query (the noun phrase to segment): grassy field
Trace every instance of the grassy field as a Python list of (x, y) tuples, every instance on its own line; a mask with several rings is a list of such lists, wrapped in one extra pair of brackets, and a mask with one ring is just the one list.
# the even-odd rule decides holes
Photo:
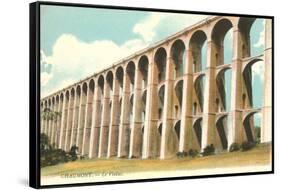
[(230, 153), (222, 153), (210, 156), (202, 157), (190, 158), (190, 157), (169, 159), (165, 160), (153, 159), (147, 159), (143, 160), (139, 159), (119, 159), (115, 158), (109, 159), (99, 159), (81, 160), (53, 166), (46, 167), (41, 169), (41, 176), (52, 176), (75, 173), (96, 172), (100, 172), (108, 170), (112, 171), (121, 172), (126, 172), (157, 171), (166, 170), (164, 171), (179, 170), (191, 170), (212, 168), (235, 167), (243, 166), (260, 165), (265, 165), (271, 163), (271, 146), (267, 144), (260, 144), (251, 150), (243, 152), (239, 151)]

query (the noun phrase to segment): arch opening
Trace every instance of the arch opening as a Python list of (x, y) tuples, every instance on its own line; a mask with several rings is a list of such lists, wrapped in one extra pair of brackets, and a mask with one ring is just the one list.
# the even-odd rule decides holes
[(128, 75), (130, 84), (130, 91), (131, 93), (134, 92), (134, 86), (135, 80), (134, 82), (135, 76), (135, 66), (134, 61), (133, 63), (132, 61), (128, 63), (126, 70), (126, 74)]
[(265, 20), (264, 19), (260, 19), (248, 17), (242, 17), (239, 19), (238, 28), (239, 30), (241, 35), (242, 45), (241, 43), (242, 49), (242, 58), (256, 56), (262, 54), (264, 50), (264, 34), (263, 36), (264, 30), (264, 24)]
[(118, 82), (117, 84), (119, 89), (119, 93), (118, 91), (119, 97), (122, 93), (123, 89), (123, 84), (124, 72), (122, 67), (121, 66), (117, 68), (116, 72), (116, 76), (115, 76)]
[(175, 104), (174, 116), (176, 119), (180, 119), (182, 111), (182, 104), (183, 88), (183, 80), (181, 80), (177, 82), (175, 88), (176, 101)]
[(199, 146), (200, 150), (202, 146), (202, 118), (198, 118), (195, 122), (193, 126), (194, 131), (196, 136), (197, 142)]
[(179, 121), (181, 120), (177, 121), (174, 127), (174, 129), (176, 133), (178, 140), (180, 139), (180, 125), (181, 121)]
[(217, 87), (217, 91), (216, 104), (216, 108), (217, 112), (228, 112), (230, 111), (231, 103), (231, 89), (232, 89), (231, 85), (232, 77), (232, 73), (230, 68), (228, 68), (221, 70), (217, 75), (216, 79)]
[(166, 77), (166, 68), (167, 54), (165, 49), (164, 48), (160, 48), (156, 51), (155, 55), (154, 60), (156, 64), (157, 68), (158, 78), (158, 83), (160, 83), (164, 81)]
[(162, 85), (158, 91), (158, 119), (161, 120), (162, 120), (163, 116), (164, 101), (165, 89), (165, 85)]
[(226, 150), (228, 147), (228, 134), (227, 121), (228, 123), (227, 115), (224, 115), (222, 116), (218, 119), (216, 123), (216, 127), (219, 139), (220, 148), (223, 150)]
[(193, 105), (193, 111), (194, 115), (199, 114), (203, 112), (204, 102), (204, 98), (205, 82), (206, 78), (205, 75), (201, 75), (195, 80), (194, 84), (195, 98)]
[(186, 61), (186, 55), (184, 42), (181, 40), (176, 40), (173, 44), (171, 50), (171, 54), (174, 66), (174, 72), (173, 79), (175, 79), (183, 76), (184, 72), (185, 65)]
[(212, 41), (214, 42), (214, 46), (216, 63), (217, 66), (225, 64), (228, 64), (232, 62), (233, 38), (232, 36), (233, 32), (233, 26), (230, 20), (224, 18), (220, 20), (215, 24), (215, 25), (212, 32)]
[(190, 61), (193, 65), (193, 71), (194, 73), (199, 72), (205, 70), (207, 63), (207, 37), (205, 33), (203, 31), (199, 30), (200, 31), (196, 31), (192, 36), (190, 40), (189, 48), (191, 52), (191, 56)]
[(244, 129), (246, 137), (246, 141), (251, 142), (255, 142), (260, 143), (261, 133), (261, 113), (256, 111), (249, 113), (245, 118), (243, 122)]
[(146, 56), (142, 56), (139, 62), (139, 68), (141, 75), (141, 82), (142, 80), (141, 84), (142, 88), (143, 89), (147, 87), (148, 71), (148, 58)]
[(263, 101), (260, 101), (263, 99), (264, 79), (264, 61), (260, 59), (256, 59), (251, 61), (251, 62), (247, 64), (243, 71), (243, 75), (245, 88), (245, 92), (244, 93), (246, 97), (245, 98), (245, 107), (249, 109), (250, 108), (261, 108), (263, 105)]

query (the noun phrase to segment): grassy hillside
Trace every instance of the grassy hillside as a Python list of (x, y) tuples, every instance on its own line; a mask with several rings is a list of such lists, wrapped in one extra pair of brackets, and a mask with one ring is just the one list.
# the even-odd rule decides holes
[(41, 169), (41, 176), (53, 176), (58, 175), (75, 173), (96, 172), (108, 171), (117, 172), (123, 172), (130, 173), (128, 172), (149, 171), (159, 171), (163, 170), (167, 171), (176, 170), (188, 170), (203, 169), (212, 168), (235, 167), (241, 166), (264, 165), (271, 163), (271, 145), (267, 144), (260, 144), (251, 150), (243, 152), (241, 151), (229, 153), (228, 152), (222, 153), (215, 155), (203, 157), (189, 158), (191, 157), (169, 159), (165, 160), (153, 159), (147, 159), (143, 160), (139, 159), (119, 159), (115, 158), (107, 159), (99, 159), (81, 160), (58, 165), (54, 166), (45, 167)]

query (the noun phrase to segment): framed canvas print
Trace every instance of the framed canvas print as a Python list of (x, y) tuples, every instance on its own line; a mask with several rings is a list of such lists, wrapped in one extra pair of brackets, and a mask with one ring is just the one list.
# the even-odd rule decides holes
[(65, 186), (70, 186), (162, 180), (273, 173), (274, 169), (273, 110), (273, 32), (274, 20), (273, 16), (257, 15), (247, 15), (146, 8), (109, 6), (47, 2), (35, 2), (30, 4), (30, 186), (35, 188)]

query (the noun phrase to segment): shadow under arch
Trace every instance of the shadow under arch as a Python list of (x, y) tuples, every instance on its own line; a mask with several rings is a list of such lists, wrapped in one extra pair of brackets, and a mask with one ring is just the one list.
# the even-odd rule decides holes
[(227, 130), (227, 117), (228, 115), (226, 114), (222, 114), (224, 115), (219, 116), (216, 121), (216, 129), (218, 133), (219, 136), (222, 149), (224, 150), (228, 148), (228, 144), (227, 133), (226, 134)]
[(193, 72), (199, 72), (203, 70), (202, 59), (202, 48), (205, 43), (206, 43), (207, 37), (207, 36), (204, 31), (200, 30), (194, 32), (191, 37), (189, 45), (189, 48), (191, 52), (191, 56), (190, 60), (193, 65)]
[(255, 110), (253, 111), (252, 111), (246, 114), (243, 118), (243, 126), (245, 131), (246, 137), (248, 142), (255, 142), (254, 127), (255, 127), (254, 125), (253, 116), (258, 113), (260, 113), (260, 111), (259, 110)]
[(157, 72), (158, 78), (157, 76), (158, 82), (159, 83), (165, 80), (166, 76), (166, 68), (167, 54), (165, 48), (161, 47), (156, 51), (156, 52), (154, 56), (154, 61), (156, 64), (157, 68)]
[(180, 140), (180, 130), (181, 120), (180, 120), (176, 121), (176, 122), (174, 126), (174, 130), (175, 130), (178, 141)]
[(138, 68), (140, 72), (141, 76), (140, 76), (142, 83), (141, 82), (142, 86), (142, 90), (143, 89), (147, 87), (148, 77), (148, 67), (149, 63), (148, 58), (146, 55), (145, 55), (141, 56), (141, 57), (138, 63)]
[(244, 80), (247, 93), (249, 101), (251, 107), (253, 107), (253, 92), (252, 77), (253, 73), (252, 75), (252, 66), (257, 63), (259, 62), (263, 62), (263, 59), (261, 59), (257, 58), (259, 59), (254, 59), (248, 62), (244, 67), (242, 71), (243, 78)]
[[(219, 104), (221, 102), (223, 111), (227, 111), (227, 103), (226, 96), (227, 80), (225, 76), (226, 72), (231, 71), (232, 68), (229, 66), (227, 67), (225, 67), (219, 70), (216, 76), (216, 80), (217, 88), (219, 96), (218, 102), (215, 103), (218, 104)], [(221, 101), (219, 101), (220, 99)], [(218, 106), (220, 105), (216, 105)], [(230, 93), (231, 95), (231, 92)]]
[[(202, 73), (196, 77), (194, 81), (194, 87), (195, 93), (197, 97), (199, 103), (200, 109), (201, 110), (200, 113), (203, 112), (204, 100), (204, 85), (205, 87), (204, 83), (205, 77), (206, 77), (204, 73)], [(197, 108), (197, 103), (194, 103), (194, 105), (196, 105), (194, 108), (194, 112), (197, 113)]]
[(172, 58), (174, 65), (174, 78), (172, 79), (175, 79), (183, 76), (184, 70), (185, 65), (183, 56), (185, 53), (185, 46), (184, 42), (180, 39), (177, 39), (172, 45), (170, 54), (172, 57)]
[(238, 28), (240, 32), (241, 38), (242, 44), (241, 42), (242, 54), (242, 58), (249, 57), (251, 56), (251, 47), (250, 32), (253, 24), (256, 20), (256, 18), (252, 17), (240, 17), (239, 21), (238, 22)]
[(197, 140), (199, 147), (201, 150), (202, 144), (202, 122), (203, 118), (201, 117), (197, 118), (193, 123), (193, 127)]
[(211, 38), (214, 43), (215, 46), (214, 46), (216, 62), (216, 66), (223, 65), (225, 62), (224, 51), (224, 47), (223, 42), (224, 44), (225, 37), (227, 33), (233, 26), (232, 22), (228, 19), (226, 18), (222, 18), (215, 24), (211, 32)]
[[(183, 90), (183, 80), (178, 80), (180, 81), (177, 81), (174, 88), (176, 97), (177, 98), (178, 106), (177, 104), (176, 102), (175, 109), (175, 116), (176, 118), (180, 118), (181, 116), (182, 110), (182, 106)], [(179, 109), (178, 107), (179, 105)]]

